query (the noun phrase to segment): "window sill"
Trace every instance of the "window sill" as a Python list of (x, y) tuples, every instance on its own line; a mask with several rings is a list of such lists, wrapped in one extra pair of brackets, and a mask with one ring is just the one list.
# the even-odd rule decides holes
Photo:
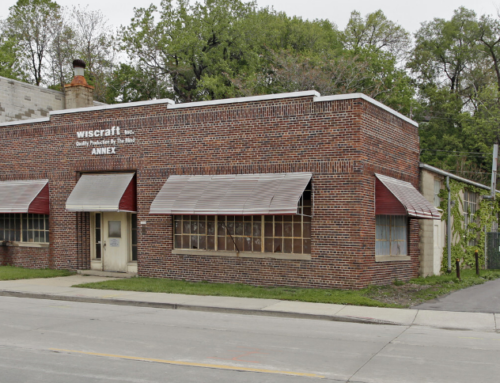
[(378, 255), (380, 256), (375, 256), (376, 263), (377, 262), (383, 262), (402, 261), (410, 261), (412, 257), (408, 256), (394, 256)]
[(193, 255), (216, 256), (234, 257), (247, 258), (268, 258), (272, 259), (293, 260), (311, 260), (311, 254), (294, 254), (272, 253), (242, 252), (238, 253), (233, 251), (211, 251), (207, 250), (185, 249), (174, 249), (171, 254), (178, 255)]
[(21, 247), (40, 248), (47, 248), (49, 247), (49, 243), (29, 242), (14, 242), (9, 244), (5, 247)]

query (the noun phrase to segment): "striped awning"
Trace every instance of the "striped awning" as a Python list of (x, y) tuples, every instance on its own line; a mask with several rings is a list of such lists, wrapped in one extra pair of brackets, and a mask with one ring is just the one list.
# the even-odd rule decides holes
[(169, 177), (151, 205), (150, 214), (187, 215), (264, 215), (297, 214), (297, 209), (300, 198), (311, 179), (313, 173), (281, 173), (277, 174), (210, 175), (181, 176), (175, 175)]
[(136, 191), (134, 173), (117, 173), (115, 174), (85, 174), (81, 176), (66, 202), (66, 210), (73, 212), (136, 212)]
[(376, 178), (382, 183), (395, 198), (396, 200), (400, 202), (410, 217), (422, 219), (441, 219), (441, 213), (410, 183), (379, 174), (375, 174)]
[(0, 181), (0, 213), (24, 213), (49, 214), (49, 196), (48, 179), (41, 179), (39, 180), (27, 180), (5, 181)]

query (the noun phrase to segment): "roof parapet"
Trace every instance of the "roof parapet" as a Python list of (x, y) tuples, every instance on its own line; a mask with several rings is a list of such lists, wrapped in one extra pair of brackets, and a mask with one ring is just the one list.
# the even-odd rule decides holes
[(323, 96), (315, 98), (313, 102), (318, 102), (335, 101), (353, 99), (360, 98), (390, 113), (411, 124), (416, 127), (419, 127), (418, 123), (389, 107), (362, 93), (353, 93), (351, 94), (338, 95), (328, 96)]
[(45, 122), (50, 120), (50, 116), (73, 113), (125, 108), (142, 106), (166, 104), (167, 109), (179, 109), (199, 107), (204, 107), (229, 104), (265, 101), (280, 99), (304, 97), (313, 97), (313, 102), (323, 102), (355, 99), (360, 98), (390, 113), (414, 126), (418, 127), (418, 123), (387, 106), (361, 93), (327, 96), (322, 96), (317, 91), (312, 90), (305, 91), (245, 97), (215, 100), (186, 103), (176, 104), (172, 99), (162, 99), (116, 104), (107, 104), (103, 105), (59, 110), (49, 112), (49, 118), (44, 118), (33, 120), (23, 120), (1, 123), (0, 126), (8, 126), (20, 124), (39, 122)]

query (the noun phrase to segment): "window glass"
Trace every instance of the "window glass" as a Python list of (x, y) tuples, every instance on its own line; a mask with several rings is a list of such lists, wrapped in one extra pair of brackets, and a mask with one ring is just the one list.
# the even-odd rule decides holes
[(113, 238), (121, 238), (121, 221), (108, 221), (108, 237)]
[(95, 258), (97, 259), (101, 259), (101, 243), (102, 239), (101, 234), (101, 213), (96, 213), (95, 216)]
[(48, 243), (49, 239), (49, 216), (40, 214), (0, 214), (0, 241), (27, 242)]
[(137, 217), (136, 213), (131, 215), (131, 219), (132, 243), (132, 261), (137, 261)]
[(297, 215), (263, 216), (174, 216), (174, 249), (192, 249), (226, 251), (310, 254), (311, 250), (311, 230), (312, 196), (310, 184), (308, 186), (299, 201)]
[(174, 247), (178, 249), (189, 249), (254, 252), (288, 253), (305, 254), (310, 254), (311, 217), (295, 215), (291, 216), (174, 216)]
[(407, 216), (399, 216), (377, 215), (376, 218), (376, 255), (387, 255), (392, 256), (403, 255), (407, 255)]

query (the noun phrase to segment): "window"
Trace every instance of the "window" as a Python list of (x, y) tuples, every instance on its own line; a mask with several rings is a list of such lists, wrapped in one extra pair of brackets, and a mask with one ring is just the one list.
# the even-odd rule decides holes
[(440, 207), (441, 199), (439, 196), (439, 195), (441, 188), (441, 181), (439, 180), (434, 180), (434, 206), (438, 208)]
[(196, 215), (174, 216), (174, 249), (190, 249), (222, 251), (311, 254), (311, 192), (309, 187), (299, 202), (297, 215), (287, 215), (265, 216), (260, 215), (248, 216), (200, 216)]
[(0, 241), (6, 241), (32, 243), (49, 243), (49, 216), (41, 214), (0, 214)]
[(95, 237), (94, 235), (95, 241), (95, 254), (94, 252), (95, 259), (101, 259), (101, 247), (102, 233), (101, 228), (102, 224), (101, 217), (101, 213), (95, 213), (94, 217), (95, 221), (95, 226), (94, 224), (95, 230)]
[(407, 256), (407, 216), (400, 216), (378, 215), (376, 217), (376, 255), (391, 256)]
[(121, 238), (121, 221), (108, 221), (108, 237), (111, 238)]
[[(466, 231), (470, 230), (468, 227), (470, 223), (474, 222), (474, 217), (476, 213), (478, 205), (479, 199), (479, 194), (475, 193), (465, 190), (464, 195), (464, 203), (463, 207), (464, 215), (464, 226)], [(473, 239), (469, 242), (469, 246), (475, 246), (477, 241)]]
[(297, 215), (291, 216), (175, 216), (174, 221), (175, 238), (174, 245), (176, 249), (191, 249), (223, 251), (286, 253), (310, 254), (311, 238), (311, 217)]
[(132, 261), (137, 261), (137, 214), (131, 214), (131, 248), (132, 252), (131, 257)]

